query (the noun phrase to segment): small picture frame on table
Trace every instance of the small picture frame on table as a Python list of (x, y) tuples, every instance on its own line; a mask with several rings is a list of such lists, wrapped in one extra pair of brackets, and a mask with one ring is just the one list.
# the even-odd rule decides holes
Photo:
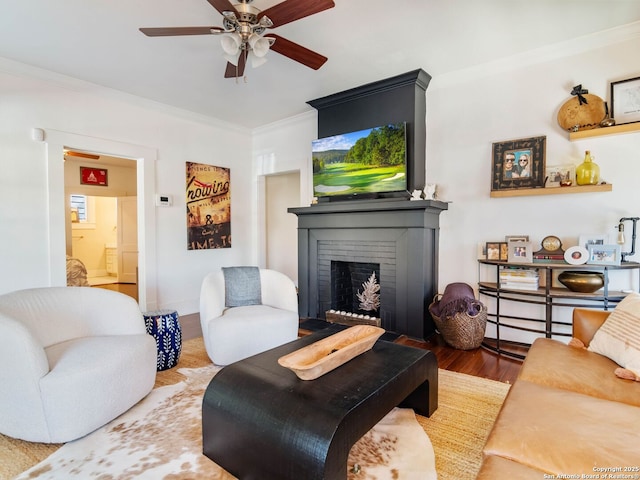
[(611, 117), (615, 119), (616, 124), (622, 124), (640, 122), (640, 77), (636, 77), (611, 83)]
[(535, 137), (494, 143), (492, 147), (492, 180), (491, 191), (544, 187), (546, 136)]
[(486, 242), (486, 247), (485, 251), (487, 260), (499, 260), (500, 254), (500, 242)]
[(545, 188), (552, 188), (564, 186), (572, 186), (575, 182), (575, 165), (567, 164), (568, 165), (552, 166), (546, 167), (545, 174)]
[(596, 265), (605, 265), (616, 266), (621, 264), (621, 246), (616, 244), (602, 245), (593, 245), (593, 244), (588, 247), (589, 256), (588, 257), (587, 264)]
[(578, 245), (588, 250), (590, 245), (596, 245), (600, 246), (602, 245), (609, 244), (609, 234), (581, 234), (579, 237)]
[(532, 263), (532, 242), (513, 241), (509, 241), (508, 244), (508, 263)]
[(504, 261), (508, 260), (508, 242), (486, 242), (486, 260)]
[(518, 241), (528, 242), (529, 240), (529, 236), (527, 235), (506, 235), (505, 238), (505, 242)]

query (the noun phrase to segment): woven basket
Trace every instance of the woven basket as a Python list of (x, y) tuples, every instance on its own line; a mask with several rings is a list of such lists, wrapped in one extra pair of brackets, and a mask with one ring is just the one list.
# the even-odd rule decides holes
[(437, 329), (447, 344), (454, 348), (462, 350), (468, 350), (478, 348), (484, 339), (487, 320), (487, 307), (479, 302), (478, 304), (481, 308), (475, 316), (471, 316), (467, 312), (457, 313), (453, 316), (441, 318), (432, 313), (432, 307), (437, 303), (439, 295), (436, 295), (433, 302), (429, 307), (429, 311), (435, 323)]

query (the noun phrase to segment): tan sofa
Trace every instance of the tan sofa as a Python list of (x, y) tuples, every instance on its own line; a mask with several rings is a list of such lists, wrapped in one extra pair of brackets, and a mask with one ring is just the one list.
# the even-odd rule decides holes
[[(511, 388), (483, 450), (483, 462), (477, 479), (486, 480), (507, 479), (511, 480), (553, 478), (639, 478), (640, 456), (640, 382), (620, 379), (613, 374), (617, 364), (604, 356), (554, 340), (540, 338), (535, 341), (529, 351), (517, 380)], [(610, 312), (575, 308), (573, 314), (573, 336), (588, 346), (591, 339)]]

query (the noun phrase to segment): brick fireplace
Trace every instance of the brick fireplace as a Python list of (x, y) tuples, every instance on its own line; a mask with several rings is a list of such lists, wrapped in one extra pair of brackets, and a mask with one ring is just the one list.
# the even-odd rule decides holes
[[(287, 210), (298, 216), (299, 300), (300, 317), (325, 318), (325, 312), (336, 307), (332, 303), (332, 263), (343, 262), (368, 265), (365, 269), (378, 268), (380, 288), (380, 309), (377, 315), (381, 318), (383, 329), (419, 339), (425, 338), (434, 331), (434, 326), (427, 309), (437, 289), (439, 214), (448, 207), (444, 202), (426, 200), (412, 201), (404, 200), (383, 200), (335, 202)], [(354, 283), (361, 282), (358, 276)]]

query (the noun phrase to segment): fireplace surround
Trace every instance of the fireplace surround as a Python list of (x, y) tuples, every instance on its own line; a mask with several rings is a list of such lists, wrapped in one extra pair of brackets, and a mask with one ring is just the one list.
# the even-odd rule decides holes
[(381, 306), (379, 312), (383, 329), (423, 340), (436, 329), (428, 312), (429, 304), (437, 292), (439, 216), (449, 206), (444, 202), (429, 200), (410, 201), (404, 200), (383, 200), (336, 202), (306, 207), (287, 209), (298, 216), (298, 251), (299, 313), (301, 317), (325, 318), (325, 312), (331, 308), (331, 262), (345, 262), (368, 263), (379, 265), (380, 300)]

